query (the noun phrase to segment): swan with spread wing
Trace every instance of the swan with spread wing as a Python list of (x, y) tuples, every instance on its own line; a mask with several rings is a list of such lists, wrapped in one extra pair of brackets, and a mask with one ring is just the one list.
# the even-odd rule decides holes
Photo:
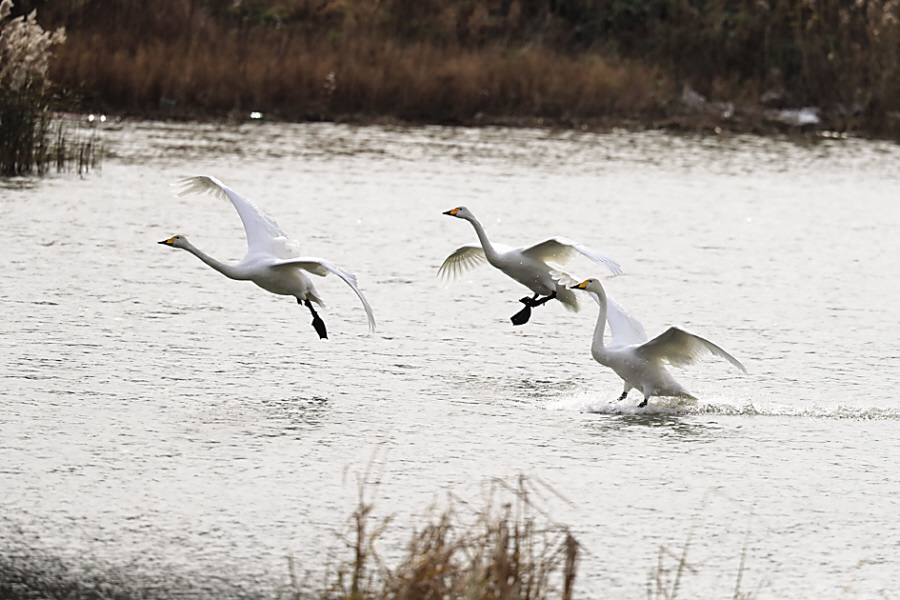
[[(665, 367), (665, 362), (677, 366), (686, 366), (696, 362), (705, 355), (711, 354), (725, 359), (746, 374), (746, 368), (735, 358), (719, 346), (699, 336), (678, 327), (673, 326), (649, 341), (641, 323), (620, 308), (615, 302), (608, 298), (602, 285), (597, 279), (587, 279), (571, 288), (588, 292), (598, 304), (600, 308), (591, 348), (592, 357), (602, 365), (610, 368), (624, 380), (624, 390), (618, 400), (624, 400), (631, 389), (637, 389), (643, 393), (643, 401), (637, 406), (644, 407), (651, 396), (669, 396), (693, 399), (694, 397), (679, 384)], [(603, 342), (607, 320), (610, 326), (611, 340), (608, 346)]]
[(622, 272), (617, 262), (586, 246), (563, 237), (553, 237), (528, 247), (514, 248), (491, 242), (481, 224), (466, 207), (457, 207), (442, 214), (466, 220), (472, 223), (481, 245), (464, 245), (449, 255), (438, 270), (438, 275), (443, 278), (457, 278), (465, 271), (487, 262), (534, 292), (534, 297), (524, 297), (519, 301), (526, 306), (510, 319), (515, 326), (527, 323), (531, 315), (531, 309), (556, 298), (569, 310), (579, 311), (578, 297), (566, 285), (577, 280), (547, 263), (553, 263), (562, 267), (572, 258), (579, 253), (617, 274)]
[(231, 202), (241, 218), (247, 237), (248, 251), (242, 260), (236, 264), (224, 263), (206, 254), (191, 244), (184, 235), (176, 235), (158, 243), (175, 248), (183, 249), (193, 254), (206, 264), (231, 279), (251, 281), (272, 294), (293, 296), (310, 310), (313, 318), (312, 325), (321, 339), (327, 338), (327, 329), (312, 303), (322, 306), (323, 302), (313, 283), (306, 273), (324, 277), (330, 273), (335, 274), (349, 285), (362, 302), (367, 317), (370, 333), (376, 327), (371, 307), (357, 285), (356, 276), (324, 259), (301, 256), (298, 243), (287, 235), (272, 218), (265, 214), (252, 202), (244, 198), (215, 178), (207, 176), (196, 176), (173, 184), (179, 187), (178, 196), (196, 193), (208, 193)]

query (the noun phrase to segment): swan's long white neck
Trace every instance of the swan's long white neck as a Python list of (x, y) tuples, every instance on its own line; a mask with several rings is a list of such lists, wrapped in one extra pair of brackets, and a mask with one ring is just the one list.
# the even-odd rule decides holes
[(189, 242), (185, 241), (184, 249), (198, 257), (203, 262), (212, 268), (218, 271), (227, 277), (237, 280), (247, 279), (238, 268), (233, 265), (226, 264), (206, 254), (194, 246)]
[(598, 289), (589, 290), (597, 296), (599, 307), (599, 315), (594, 331), (591, 349), (592, 354), (599, 362), (601, 357), (606, 356), (606, 349), (604, 343), (604, 338), (608, 312), (607, 297), (602, 287), (597, 286)]
[(478, 220), (473, 217), (466, 217), (466, 220), (472, 223), (486, 256), (488, 260), (491, 264), (495, 264), (499, 254), (493, 247), (483, 227)]

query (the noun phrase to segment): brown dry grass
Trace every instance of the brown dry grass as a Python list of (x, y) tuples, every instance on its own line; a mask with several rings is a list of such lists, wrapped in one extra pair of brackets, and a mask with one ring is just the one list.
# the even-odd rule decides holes
[[(345, 542), (351, 555), (330, 577), (323, 590), (314, 590), (299, 582), (291, 564), (291, 584), (281, 590), (280, 598), (324, 598), (330, 600), (453, 600), (545, 600), (551, 598), (572, 600), (580, 546), (566, 527), (555, 523), (533, 501), (534, 495), (550, 489), (533, 479), (519, 478), (516, 487), (496, 481), (487, 507), (471, 513), (462, 501), (430, 517), (424, 526), (414, 531), (404, 553), (395, 566), (387, 565), (378, 554), (377, 543), (390, 521), (377, 521), (372, 517), (373, 505), (364, 500), (361, 493), (359, 506), (352, 517)], [(497, 498), (510, 498), (507, 502), (496, 502)]]
[(70, 38), (52, 66), (52, 78), (83, 97), (86, 108), (151, 115), (175, 102), (174, 116), (201, 116), (258, 110), (287, 119), (317, 119), (390, 117), (429, 122), (492, 121), (506, 117), (566, 119), (632, 119), (647, 122), (684, 113), (678, 98), (685, 83), (711, 99), (736, 102), (739, 117), (760, 118), (762, 97), (770, 107), (818, 106), (829, 116), (829, 128), (900, 129), (900, 0), (576, 0), (268, 0), (20, 0), (16, 10), (27, 11), (39, 2), (47, 24), (66, 26)]
[(101, 99), (109, 106), (137, 112), (156, 110), (162, 97), (176, 101), (177, 105), (216, 114), (255, 110), (295, 119), (328, 119), (340, 115), (389, 116), (410, 120), (462, 121), (481, 115), (494, 116), (514, 115), (559, 118), (584, 118), (613, 115), (658, 114), (668, 89), (658, 87), (659, 74), (636, 64), (613, 64), (597, 56), (580, 60), (561, 56), (541, 48), (513, 50), (497, 46), (474, 50), (441, 47), (425, 42), (397, 43), (363, 35), (335, 42), (306, 36), (285, 36), (279, 32), (262, 29), (219, 36), (195, 35), (175, 43), (152, 39), (128, 49), (116, 48), (104, 35), (73, 32), (54, 65), (53, 78), (64, 86), (78, 87), (90, 97)]

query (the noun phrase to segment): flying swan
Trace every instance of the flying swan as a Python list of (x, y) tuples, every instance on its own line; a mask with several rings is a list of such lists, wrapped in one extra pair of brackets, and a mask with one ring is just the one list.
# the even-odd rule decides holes
[(554, 299), (559, 300), (568, 310), (579, 311), (578, 297), (565, 285), (574, 281), (570, 276), (550, 266), (548, 261), (563, 267), (577, 252), (608, 268), (613, 274), (622, 274), (618, 263), (588, 247), (563, 237), (553, 237), (528, 247), (514, 248), (490, 242), (481, 224), (466, 207), (458, 207), (443, 213), (472, 223), (481, 245), (472, 244), (460, 247), (447, 257), (437, 272), (439, 277), (452, 279), (457, 278), (465, 271), (478, 266), (486, 261), (532, 291), (535, 296), (519, 299), (526, 306), (511, 318), (513, 325), (522, 325), (528, 322), (532, 309)]
[(322, 306), (323, 302), (306, 272), (321, 276), (333, 273), (345, 281), (361, 300), (366, 313), (370, 332), (374, 331), (375, 320), (370, 306), (357, 285), (356, 276), (323, 259), (300, 256), (298, 242), (289, 238), (273, 219), (262, 212), (255, 204), (244, 198), (215, 178), (207, 176), (197, 176), (180, 181), (172, 185), (180, 187), (177, 196), (183, 196), (194, 193), (209, 193), (222, 199), (231, 200), (241, 219), (247, 236), (248, 252), (238, 264), (225, 264), (209, 256), (194, 246), (182, 235), (176, 235), (158, 243), (189, 251), (212, 268), (232, 279), (251, 281), (272, 294), (295, 296), (298, 302), (309, 308), (313, 318), (312, 324), (321, 339), (327, 338), (326, 326), (311, 303)]
[[(669, 396), (695, 399), (672, 376), (664, 365), (664, 361), (676, 366), (685, 366), (695, 363), (707, 353), (722, 357), (746, 374), (746, 369), (740, 362), (720, 347), (701, 337), (673, 326), (649, 342), (641, 323), (626, 313), (613, 301), (608, 299), (604, 289), (598, 279), (587, 279), (571, 288), (587, 291), (600, 306), (591, 349), (592, 356), (600, 364), (610, 368), (625, 381), (624, 390), (618, 400), (623, 401), (631, 389), (635, 388), (642, 392), (644, 397), (638, 407), (646, 406), (651, 396)], [(608, 319), (612, 337), (609, 347), (604, 344), (605, 326)]]

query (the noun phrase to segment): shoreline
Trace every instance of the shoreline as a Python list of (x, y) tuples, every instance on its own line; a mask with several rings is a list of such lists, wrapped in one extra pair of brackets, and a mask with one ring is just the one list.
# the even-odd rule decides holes
[(356, 113), (339, 114), (302, 118), (284, 118), (277, 114), (258, 113), (258, 117), (251, 117), (251, 111), (242, 112), (232, 111), (226, 114), (190, 109), (113, 113), (83, 111), (65, 118), (81, 119), (94, 114), (103, 114), (113, 121), (157, 121), (161, 122), (242, 124), (263, 123), (276, 124), (329, 123), (359, 126), (408, 127), (459, 127), (472, 128), (489, 127), (581, 131), (595, 133), (608, 133), (619, 130), (630, 132), (659, 131), (676, 134), (701, 135), (748, 135), (764, 137), (778, 136), (812, 139), (859, 139), (900, 143), (900, 117), (896, 121), (896, 125), (882, 131), (872, 131), (862, 127), (847, 128), (846, 123), (824, 117), (817, 123), (796, 124), (761, 114), (742, 114), (727, 118), (717, 118), (712, 115), (683, 113), (649, 118), (625, 117), (557, 118), (511, 115), (479, 115), (465, 119), (407, 119), (391, 115), (372, 115)]

